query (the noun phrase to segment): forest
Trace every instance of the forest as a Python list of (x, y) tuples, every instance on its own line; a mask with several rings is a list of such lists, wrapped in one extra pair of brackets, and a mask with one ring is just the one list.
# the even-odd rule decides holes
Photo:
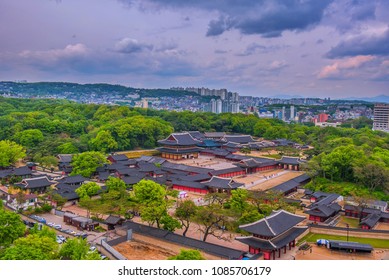
[[(222, 131), (228, 133), (237, 133), (248, 134), (270, 140), (284, 138), (298, 143), (312, 146), (314, 148), (303, 152), (309, 160), (304, 168), (314, 178), (309, 187), (319, 190), (336, 191), (345, 195), (358, 194), (356, 195), (368, 194), (381, 199), (388, 200), (389, 180), (389, 134), (371, 130), (371, 122), (363, 118), (349, 121), (354, 128), (347, 127), (337, 128), (321, 128), (300, 124), (288, 124), (276, 119), (260, 119), (253, 115), (223, 113), (219, 114), (184, 111), (186, 112), (162, 111), (121, 106), (82, 104), (64, 100), (28, 99), (0, 98), (0, 153), (5, 154), (1, 150), (8, 149), (11, 142), (25, 147), (26, 160), (38, 162), (43, 166), (54, 165), (54, 156), (58, 154), (72, 154), (93, 151), (105, 153), (146, 148), (153, 148), (157, 146), (157, 141), (167, 136), (174, 131)], [(2, 160), (0, 164), (4, 167), (13, 162)]]

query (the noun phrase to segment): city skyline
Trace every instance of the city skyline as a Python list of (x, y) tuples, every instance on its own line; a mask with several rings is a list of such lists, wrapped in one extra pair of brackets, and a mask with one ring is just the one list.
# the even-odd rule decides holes
[(261, 96), (296, 95), (304, 97), (329, 97), (333, 98), (366, 97), (388, 94), (389, 82), (389, 21), (385, 16), (389, 11), (389, 3), (383, 0), (367, 1), (304, 1), (300, 0), (274, 1), (263, 0), (259, 1), (201, 1), (154, 0), (140, 1), (133, 0), (87, 1), (62, 0), (20, 1), (3, 0), (0, 4), (0, 35), (2, 39), (0, 46), (0, 80), (57, 81), (84, 83), (110, 83), (142, 88), (168, 88), (177, 86), (188, 87), (226, 88), (241, 95)]

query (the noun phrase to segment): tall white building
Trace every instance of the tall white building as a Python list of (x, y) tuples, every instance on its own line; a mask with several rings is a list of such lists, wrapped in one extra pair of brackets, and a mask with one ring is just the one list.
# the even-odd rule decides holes
[(222, 101), (221, 99), (217, 99), (216, 102), (216, 113), (218, 114), (222, 113)]
[(215, 99), (211, 99), (210, 106), (211, 104), (211, 111), (212, 113), (216, 113), (217, 109), (217, 103)]
[(294, 120), (295, 116), (295, 108), (292, 104), (292, 106), (290, 106), (290, 120)]
[(377, 130), (382, 131), (389, 132), (389, 104), (375, 104), (374, 109), (374, 115), (373, 130)]

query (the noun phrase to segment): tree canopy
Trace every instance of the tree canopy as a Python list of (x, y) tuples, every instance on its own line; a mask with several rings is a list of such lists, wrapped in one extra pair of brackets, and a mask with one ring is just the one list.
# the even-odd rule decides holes
[(95, 173), (97, 168), (103, 166), (107, 161), (105, 155), (99, 152), (95, 152), (91, 151), (93, 152), (85, 152), (80, 154), (74, 155), (72, 159), (71, 166), (73, 167), (71, 175), (81, 175), (85, 177), (89, 177), (93, 174)]
[(8, 246), (13, 243), (13, 241), (24, 235), (25, 231), (26, 231), (26, 227), (18, 214), (4, 209), (1, 206), (0, 211), (0, 247), (4, 246)]
[(170, 260), (204, 260), (206, 259), (202, 256), (200, 251), (196, 250), (189, 250), (181, 249), (179, 254), (168, 258)]
[(23, 158), (26, 156), (26, 152), (25, 148), (16, 143), (12, 141), (7, 140), (4, 140), (0, 141), (0, 166), (3, 167), (7, 167), (14, 164), (18, 160)]

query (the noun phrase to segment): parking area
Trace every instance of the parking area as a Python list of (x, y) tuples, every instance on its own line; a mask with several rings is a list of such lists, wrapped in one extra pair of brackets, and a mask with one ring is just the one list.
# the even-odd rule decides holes
[(101, 246), (101, 239), (105, 238), (112, 239), (111, 232), (101, 232), (101, 233), (86, 231), (80, 231), (75, 226), (64, 224), (63, 217), (48, 213), (44, 214), (37, 215), (33, 215), (26, 217), (22, 217), (26, 225), (31, 226), (35, 224), (49, 226), (57, 232), (57, 242), (60, 244), (64, 243), (70, 238), (77, 238), (79, 237), (86, 238), (90, 245), (91, 251), (98, 250), (103, 260), (107, 258), (112, 259), (116, 259)]
[[(82, 231), (78, 230), (75, 226), (64, 224), (63, 217), (55, 215), (48, 213), (43, 214), (37, 215), (46, 221), (43, 223), (57, 231), (58, 235), (62, 235), (66, 237), (85, 237), (91, 245), (101, 244), (100, 243), (101, 238), (104, 238), (105, 232), (100, 233), (88, 231)], [(43, 222), (38, 219), (33, 217), (32, 219), (39, 223)]]

